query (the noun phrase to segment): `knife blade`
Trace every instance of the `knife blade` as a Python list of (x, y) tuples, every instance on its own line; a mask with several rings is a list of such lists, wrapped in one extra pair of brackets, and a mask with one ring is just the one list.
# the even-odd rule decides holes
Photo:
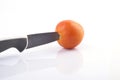
[(1, 40), (0, 43), (0, 52), (4, 51), (5, 50), (13, 47), (17, 49), (21, 52), (25, 49), (27, 49), (41, 45), (49, 43), (55, 41), (59, 39), (59, 34), (56, 32), (47, 32), (49, 33), (45, 33), (31, 34), (26, 36), (28, 37), (24, 38), (17, 38), (13, 39)]

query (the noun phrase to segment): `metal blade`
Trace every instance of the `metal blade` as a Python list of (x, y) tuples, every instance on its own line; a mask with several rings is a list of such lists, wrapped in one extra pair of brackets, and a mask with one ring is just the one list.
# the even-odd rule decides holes
[(27, 48), (31, 48), (34, 47), (45, 44), (55, 41), (59, 39), (59, 34), (56, 32), (50, 32), (48, 33), (44, 33), (36, 34), (28, 35), (28, 44)]

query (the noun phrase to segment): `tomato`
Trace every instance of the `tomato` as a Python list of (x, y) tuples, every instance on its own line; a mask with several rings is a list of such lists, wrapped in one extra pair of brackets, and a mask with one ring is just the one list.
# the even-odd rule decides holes
[(59, 44), (63, 47), (67, 49), (71, 49), (75, 47), (79, 44), (80, 44), (82, 40), (84, 35), (84, 31), (82, 26), (78, 23), (74, 21), (70, 20), (65, 20), (61, 21), (61, 22), (57, 24), (56, 29), (56, 33), (57, 31), (60, 36), (59, 40), (58, 41)]

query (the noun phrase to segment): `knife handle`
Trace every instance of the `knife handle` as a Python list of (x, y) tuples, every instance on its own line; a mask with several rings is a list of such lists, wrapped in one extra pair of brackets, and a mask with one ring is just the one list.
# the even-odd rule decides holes
[(27, 39), (25, 38), (17, 38), (15, 39), (9, 39), (0, 41), (0, 52), (4, 51), (5, 50), (13, 47), (16, 48), (21, 52), (26, 48), (27, 43)]

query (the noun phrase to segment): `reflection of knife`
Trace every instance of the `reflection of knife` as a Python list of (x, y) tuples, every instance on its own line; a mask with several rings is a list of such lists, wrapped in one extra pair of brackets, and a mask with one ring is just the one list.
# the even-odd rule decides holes
[(9, 48), (14, 47), (16, 48), (21, 52), (25, 49), (31, 48), (37, 46), (51, 42), (55, 41), (59, 39), (59, 34), (56, 32), (51, 32), (47, 33), (43, 33), (37, 34), (27, 35), (27, 38), (22, 38), (8, 39), (0, 41), (0, 52), (1, 52)]

